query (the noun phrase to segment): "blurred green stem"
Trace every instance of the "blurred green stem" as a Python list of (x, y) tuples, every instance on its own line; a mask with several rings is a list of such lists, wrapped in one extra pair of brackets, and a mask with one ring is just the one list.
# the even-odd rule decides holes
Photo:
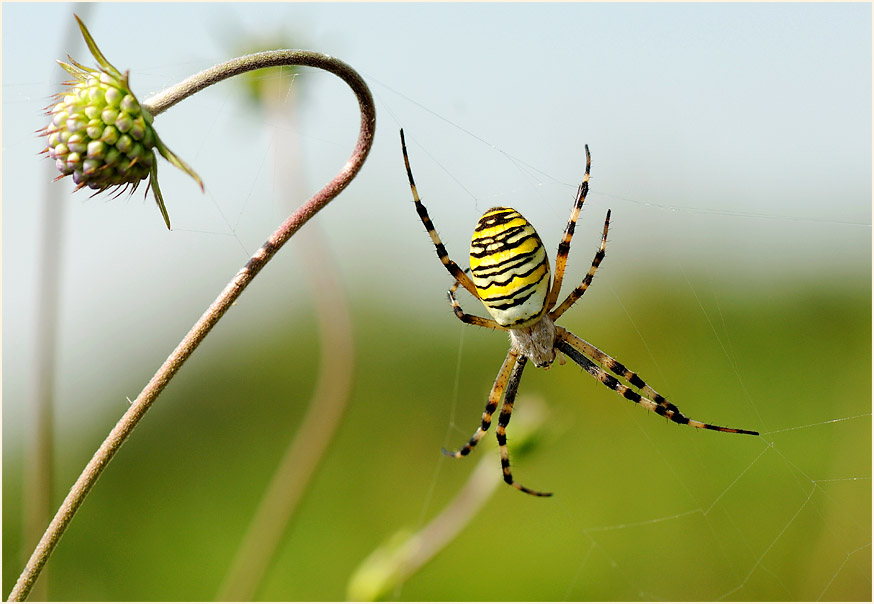
[[(453, 540), (476, 516), (502, 482), (503, 477), (496, 451), (491, 451), (482, 458), (463, 487), (447, 506), (422, 529), (415, 533), (398, 532), (384, 545), (378, 548), (367, 557), (351, 576), (347, 589), (347, 601), (372, 601), (385, 596), (399, 587)], [(543, 402), (533, 397), (528, 397), (518, 411), (514, 423), (517, 430), (515, 436), (519, 452), (524, 455), (536, 447), (546, 416)]]
[(348, 84), (357, 97), (361, 114), (359, 136), (352, 154), (338, 174), (324, 187), (290, 216), (254, 254), (209, 307), (159, 369), (103, 442), (73, 486), (40, 540), (9, 596), (9, 601), (20, 601), (26, 599), (47, 560), (90, 490), (112, 458), (165, 387), (210, 331), (259, 272), (276, 253), (309, 219), (342, 191), (358, 173), (371, 148), (375, 131), (375, 108), (371, 93), (362, 78), (347, 64), (331, 56), (304, 50), (280, 50), (251, 54), (210, 68), (147, 100), (143, 105), (154, 117), (196, 92), (232, 76), (252, 70), (281, 65), (296, 65), (320, 68), (336, 75)]

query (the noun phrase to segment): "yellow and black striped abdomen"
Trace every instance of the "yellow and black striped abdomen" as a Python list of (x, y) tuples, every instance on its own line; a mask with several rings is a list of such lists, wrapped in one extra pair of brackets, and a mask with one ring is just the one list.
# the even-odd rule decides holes
[(514, 328), (523, 327), (535, 323), (543, 314), (550, 281), (549, 261), (542, 242), (534, 228), (521, 214), (510, 208), (496, 207), (487, 211), (481, 218), (473, 235), (470, 251), (470, 263), (472, 279), (479, 295), (491, 316), (501, 325)]

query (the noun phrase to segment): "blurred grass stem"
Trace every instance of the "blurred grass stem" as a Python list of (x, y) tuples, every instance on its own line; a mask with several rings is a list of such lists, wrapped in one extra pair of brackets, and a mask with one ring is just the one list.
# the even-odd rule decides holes
[(370, 554), (353, 574), (350, 580), (347, 593), (347, 601), (373, 601), (386, 596), (393, 590), (398, 588), (429, 561), (450, 542), (472, 521), (502, 482), (502, 474), (495, 469), (500, 466), (496, 453), (490, 452), (481, 459), (463, 487), (446, 507), (421, 530), (411, 535), (402, 532)]
[[(371, 601), (386, 597), (392, 590), (398, 590), (403, 583), (426, 564), (455, 538), (478, 514), (495, 491), (504, 482), (497, 451), (491, 451), (483, 456), (462, 488), (447, 506), (422, 529), (410, 535), (400, 531), (387, 543), (370, 554), (352, 575), (347, 590), (347, 601)], [(520, 452), (523, 456), (535, 448), (546, 417), (544, 404), (535, 397), (526, 397), (515, 419), (516, 439)], [(398, 592), (389, 599), (398, 600)]]
[(112, 458), (172, 378), (242, 292), (272, 257), (309, 219), (342, 191), (358, 173), (371, 148), (375, 131), (375, 108), (372, 96), (365, 82), (351, 67), (334, 57), (305, 50), (278, 50), (247, 55), (210, 68), (145, 101), (144, 106), (154, 117), (196, 92), (230, 77), (252, 70), (281, 65), (295, 65), (315, 67), (337, 75), (352, 88), (358, 101), (361, 114), (359, 136), (351, 156), (336, 176), (324, 187), (300, 207), (278, 228), (235, 276), (209, 307), (159, 369), (103, 442), (73, 486), (40, 540), (9, 596), (9, 601), (20, 601), (26, 599), (46, 562), (88, 493)]

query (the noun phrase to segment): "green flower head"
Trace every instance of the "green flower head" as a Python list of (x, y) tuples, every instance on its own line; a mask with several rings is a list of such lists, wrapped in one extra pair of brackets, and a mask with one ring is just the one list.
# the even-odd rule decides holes
[(163, 144), (152, 124), (153, 118), (140, 104), (129, 85), (127, 71), (123, 74), (107, 61), (81, 20), (75, 16), (89, 49), (99, 65), (99, 69), (87, 68), (69, 57), (70, 64), (59, 61), (60, 66), (73, 76), (73, 80), (66, 82), (67, 90), (55, 95), (56, 102), (46, 109), (52, 120), (41, 132), (49, 141), (44, 152), (55, 161), (61, 177), (71, 175), (77, 190), (87, 187), (100, 192), (113, 188), (122, 193), (127, 190), (132, 193), (146, 177), (168, 229), (170, 222), (158, 184), (156, 150), (166, 159), (192, 177), (203, 188), (203, 182), (190, 167)]

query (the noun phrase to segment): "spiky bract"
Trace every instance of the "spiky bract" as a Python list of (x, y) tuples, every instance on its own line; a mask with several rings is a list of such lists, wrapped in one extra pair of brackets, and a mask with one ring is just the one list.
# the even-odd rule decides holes
[(141, 105), (129, 87), (128, 72), (122, 73), (108, 62), (97, 46), (84, 24), (76, 18), (86, 42), (100, 69), (88, 68), (69, 57), (70, 63), (58, 62), (74, 78), (65, 83), (69, 89), (54, 96), (57, 102), (46, 109), (52, 121), (41, 133), (49, 139), (45, 152), (55, 161), (62, 178), (71, 175), (78, 189), (87, 187), (99, 192), (111, 189), (133, 192), (147, 178), (168, 229), (170, 222), (157, 181), (156, 149), (164, 157), (194, 178), (203, 190), (203, 185), (197, 174), (163, 144), (152, 125), (153, 118)]

